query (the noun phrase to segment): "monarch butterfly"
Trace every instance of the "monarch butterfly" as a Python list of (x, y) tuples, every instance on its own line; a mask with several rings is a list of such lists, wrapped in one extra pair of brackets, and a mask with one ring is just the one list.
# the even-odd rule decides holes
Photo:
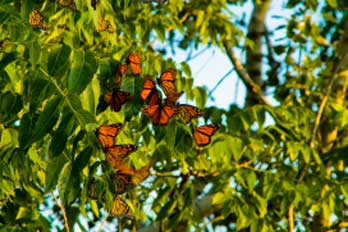
[(141, 62), (140, 55), (136, 53), (132, 53), (128, 56), (127, 61), (127, 63), (129, 67), (131, 72), (135, 75), (137, 75), (141, 74)]
[(151, 166), (152, 166), (152, 164), (148, 164), (150, 165), (147, 165), (141, 168), (134, 173), (134, 175), (132, 175), (131, 181), (134, 185), (138, 185), (148, 177), (150, 173), (149, 171)]
[(151, 118), (154, 125), (166, 125), (168, 124), (170, 119), (175, 115), (177, 110), (176, 107), (171, 105), (165, 104), (164, 105), (160, 102), (156, 103), (158, 104), (146, 106), (142, 111), (145, 115)]
[(175, 84), (175, 80), (176, 72), (174, 69), (170, 68), (169, 68), (160, 75), (160, 78), (157, 79), (157, 81), (160, 86), (164, 92), (167, 97), (167, 101), (171, 103), (175, 104), (178, 99), (184, 93), (182, 92), (177, 92), (177, 90)]
[(110, 106), (111, 110), (117, 112), (121, 110), (121, 106), (128, 101), (132, 99), (132, 96), (129, 94), (131, 93), (120, 91), (113, 91), (112, 93), (110, 92), (105, 94), (104, 97), (105, 102)]
[(153, 81), (148, 77), (146, 77), (145, 81), (142, 88), (140, 95), (141, 99), (147, 103), (147, 104), (152, 105), (158, 104), (159, 101), (160, 103), (160, 99), (158, 90), (156, 89), (154, 81)]
[(76, 6), (74, 0), (57, 0), (59, 5), (63, 7), (71, 8), (72, 9), (76, 9)]
[(118, 196), (115, 196), (111, 206), (109, 210), (110, 214), (111, 214), (117, 217), (121, 217), (134, 218), (134, 215), (129, 206), (125, 201)]
[(185, 123), (189, 123), (191, 120), (191, 119), (199, 117), (204, 115), (204, 112), (200, 109), (194, 106), (186, 104), (179, 104), (178, 111), (178, 115), (183, 119)]
[(98, 22), (97, 29), (96, 27), (97, 32), (108, 31), (109, 33), (113, 33), (114, 31), (114, 29), (108, 20), (104, 20), (100, 15), (98, 18)]
[(120, 123), (116, 124), (106, 125), (101, 125), (96, 131), (96, 135), (103, 149), (111, 147), (115, 145), (114, 143), (114, 139), (121, 129), (122, 128), (122, 124)]
[(37, 9), (33, 9), (30, 14), (29, 17), (29, 23), (30, 23), (32, 27), (42, 29), (42, 30), (46, 30), (48, 29), (48, 25), (47, 23), (44, 19), (41, 13)]
[(117, 69), (116, 80), (115, 82), (116, 86), (120, 86), (120, 83), (121, 85), (123, 75), (127, 72), (128, 68), (127, 64), (121, 64), (119, 65), (118, 65)]
[(122, 194), (126, 192), (132, 185), (131, 180), (131, 176), (128, 175), (112, 174), (111, 177), (112, 182), (114, 186), (114, 192), (117, 194)]
[(203, 146), (208, 145), (211, 141), (211, 136), (215, 134), (215, 133), (219, 128), (219, 126), (217, 125), (204, 125), (197, 128), (195, 128), (193, 133), (194, 139), (197, 145), (199, 146)]
[[(108, 159), (113, 160), (121, 160), (128, 156), (131, 152), (134, 152), (137, 148), (136, 146), (131, 144), (126, 144), (128, 145), (115, 145), (106, 149), (106, 155), (111, 157)], [(110, 163), (112, 163), (111, 161)]]

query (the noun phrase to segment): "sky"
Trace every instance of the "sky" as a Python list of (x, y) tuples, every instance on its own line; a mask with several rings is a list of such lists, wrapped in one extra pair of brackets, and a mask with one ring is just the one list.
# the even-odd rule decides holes
[[(202, 46), (191, 55), (200, 54), (194, 59), (187, 62), (191, 68), (195, 86), (207, 86), (208, 92), (213, 89), (220, 79), (230, 72), (230, 73), (212, 94), (212, 98), (208, 98), (207, 106), (216, 106), (227, 109), (228, 109), (232, 102), (239, 106), (243, 106), (246, 93), (245, 87), (238, 77), (236, 71), (231, 71), (233, 67), (230, 61), (220, 48), (216, 47), (212, 47), (208, 49)], [(268, 30), (273, 32), (273, 44), (280, 43), (275, 40), (285, 36), (285, 29), (276, 31), (274, 29), (279, 26), (286, 24), (285, 19), (290, 17), (291, 11), (284, 9), (285, 1), (281, 0), (275, 1), (273, 0), (266, 21)], [(243, 8), (238, 6), (230, 8), (239, 20), (243, 18), (249, 19), (252, 11), (252, 4), (250, 0)], [(186, 60), (189, 51), (177, 49), (174, 54), (168, 55), (179, 63)], [(236, 49), (236, 54), (244, 64), (243, 54)], [(281, 16), (285, 18), (274, 17), (271, 16)]]

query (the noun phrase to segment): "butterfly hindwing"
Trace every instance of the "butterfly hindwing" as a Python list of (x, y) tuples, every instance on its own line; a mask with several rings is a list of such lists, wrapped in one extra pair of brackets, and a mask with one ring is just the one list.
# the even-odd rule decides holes
[(117, 217), (121, 217), (134, 218), (134, 215), (128, 204), (121, 198), (119, 196), (115, 196), (109, 211), (110, 213), (111, 214)]

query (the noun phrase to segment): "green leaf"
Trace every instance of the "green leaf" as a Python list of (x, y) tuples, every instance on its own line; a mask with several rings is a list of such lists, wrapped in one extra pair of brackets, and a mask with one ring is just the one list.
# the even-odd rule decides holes
[(67, 201), (67, 192), (68, 192), (73, 189), (70, 189), (69, 187), (70, 177), (72, 173), (72, 163), (67, 161), (61, 170), (58, 180), (58, 189), (61, 200), (64, 205)]
[(81, 170), (87, 165), (89, 160), (93, 153), (93, 147), (88, 146), (82, 151), (81, 152), (76, 159), (73, 164), (74, 164), (74, 169), (75, 167), (78, 172)]
[(35, 141), (40, 139), (44, 136), (49, 132), (50, 132), (53, 127), (56, 123), (59, 117), (59, 109), (60, 97), (56, 96), (49, 101), (44, 109), (40, 114), (33, 131), (33, 140)]
[(48, 192), (52, 190), (57, 183), (58, 181), (59, 175), (63, 167), (66, 163), (68, 161), (64, 155), (60, 155), (62, 156), (55, 157), (49, 160), (47, 164), (46, 170), (50, 170), (46, 172), (45, 185), (45, 192)]
[(28, 113), (27, 113), (23, 115), (20, 121), (19, 134), (19, 144), (22, 149), (25, 149), (30, 143), (32, 136), (32, 121)]
[(64, 44), (61, 44), (57, 46), (48, 50), (47, 59), (47, 68), (49, 75), (54, 76), (60, 76), (64, 74), (69, 68), (69, 58), (71, 51), (70, 47), (69, 47)]
[(68, 79), (68, 87), (69, 91), (74, 92), (72, 93), (80, 94), (86, 87), (91, 81), (93, 76), (96, 71), (97, 67), (97, 63), (95, 57), (96, 56), (91, 53), (85, 53), (84, 51), (76, 50), (73, 54), (73, 61)]
[(95, 117), (89, 112), (83, 109), (82, 106), (81, 102), (78, 96), (77, 96), (73, 94), (69, 94), (65, 100), (65, 101), (67, 105), (70, 109), (81, 126), (85, 128), (86, 124), (92, 123), (96, 123)]
[(71, 112), (64, 111), (62, 120), (60, 122), (59, 126), (55, 132), (53, 133), (52, 138), (49, 149), (53, 157), (60, 155), (64, 150), (69, 137), (72, 132), (74, 128), (75, 122), (74, 118), (72, 116)]
[(219, 192), (215, 194), (214, 195), (212, 200), (212, 204), (215, 205), (222, 204), (226, 201), (226, 197), (224, 193), (220, 192)]
[(337, 8), (338, 4), (337, 6), (337, 0), (327, 0), (328, 5), (333, 8)]

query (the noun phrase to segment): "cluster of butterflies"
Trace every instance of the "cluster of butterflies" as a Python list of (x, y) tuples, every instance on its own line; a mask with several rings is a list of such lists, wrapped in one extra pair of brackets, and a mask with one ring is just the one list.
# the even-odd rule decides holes
[[(175, 84), (176, 70), (169, 68), (161, 74), (157, 81), (158, 84), (165, 94), (166, 98), (163, 102), (158, 91), (156, 84), (148, 75), (145, 79), (140, 95), (141, 99), (147, 104), (142, 111), (146, 116), (150, 117), (154, 125), (167, 125), (172, 117), (178, 115), (187, 124), (194, 118), (200, 117), (204, 115), (203, 110), (188, 104), (179, 104), (177, 101), (184, 92), (178, 92)], [(195, 141), (198, 146), (205, 146), (211, 142), (211, 136), (219, 129), (219, 125), (204, 125), (193, 129), (193, 136)]]
[[(124, 144), (116, 145), (114, 140), (121, 129), (123, 125), (119, 122), (118, 124), (102, 125), (96, 130), (96, 136), (105, 154), (105, 159), (111, 166), (117, 170), (116, 172), (110, 175), (113, 184), (113, 188), (115, 195), (111, 206), (108, 212), (117, 217), (125, 216), (132, 219), (134, 217), (133, 213), (128, 205), (119, 195), (125, 193), (131, 187), (138, 185), (149, 176), (149, 171), (151, 164), (145, 166), (137, 170), (130, 167), (124, 160), (132, 152), (136, 151), (137, 147), (131, 144)], [(95, 178), (92, 178), (88, 188), (88, 196), (94, 199), (98, 199), (97, 182)], [(104, 198), (105, 191), (103, 192), (101, 197)]]
[[(34, 28), (46, 31), (48, 28), (48, 24), (39, 10), (35, 9), (33, 9), (29, 15), (29, 24)], [(98, 16), (98, 23), (96, 27), (96, 31), (99, 32), (106, 31), (110, 33), (114, 33), (114, 29), (108, 20), (103, 19), (101, 16)], [(74, 0), (57, 0), (58, 4), (62, 7), (68, 8), (74, 10), (76, 10), (76, 6)], [(96, 4), (97, 4), (96, 0), (91, 0), (91, 3), (90, 3), (94, 10), (96, 10)]]
[[(181, 104), (177, 102), (184, 92), (178, 92), (175, 84), (176, 70), (170, 68), (163, 72), (162, 72), (159, 78), (157, 78), (157, 83), (163, 91), (167, 99), (162, 100), (159, 91), (156, 87), (156, 83), (152, 80), (150, 76), (146, 76), (143, 86), (140, 93), (140, 97), (147, 105), (142, 110), (143, 114), (150, 118), (151, 118), (153, 125), (166, 125), (169, 123), (170, 119), (177, 115), (186, 123), (190, 123), (192, 119), (204, 116), (203, 110), (188, 104)], [(133, 98), (130, 93), (119, 90), (122, 80), (122, 78), (126, 73), (129, 68), (133, 75), (141, 75), (141, 62), (140, 55), (132, 52), (128, 57), (125, 64), (119, 64), (116, 77), (116, 87), (114, 91), (106, 93), (104, 97), (105, 102), (109, 105), (111, 110), (117, 112), (121, 110), (122, 105), (129, 101)], [(208, 125), (204, 125), (193, 129), (193, 135), (195, 143), (199, 146), (203, 146), (207, 145), (211, 142), (211, 138), (220, 127), (217, 125), (212, 124)]]

